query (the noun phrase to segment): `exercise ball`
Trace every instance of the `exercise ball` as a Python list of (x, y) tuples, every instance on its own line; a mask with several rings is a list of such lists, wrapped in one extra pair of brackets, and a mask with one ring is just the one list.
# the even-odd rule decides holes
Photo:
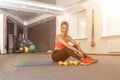
[(23, 44), (26, 44), (26, 40), (24, 38), (22, 41)]
[(21, 47), (25, 46), (24, 43), (21, 42), (20, 44), (20, 48)]
[(29, 47), (29, 51), (32, 52), (34, 52), (36, 48), (37, 47), (33, 44), (32, 43)]
[(20, 46), (19, 49), (20, 52), (24, 52), (24, 47)]
[(28, 47), (24, 47), (25, 51), (25, 53), (28, 53), (29, 52), (29, 48)]
[(29, 40), (26, 40), (26, 45), (28, 46), (32, 44), (31, 40), (27, 39)]
[(20, 42), (23, 40), (20, 36), (18, 39), (19, 43)]

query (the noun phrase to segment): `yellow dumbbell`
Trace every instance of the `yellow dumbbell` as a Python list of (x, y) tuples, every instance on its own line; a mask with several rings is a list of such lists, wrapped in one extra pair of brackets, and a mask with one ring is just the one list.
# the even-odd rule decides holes
[(69, 64), (73, 65), (77, 65), (80, 64), (76, 61), (69, 61)]
[(59, 61), (58, 64), (61, 65), (68, 66), (68, 62)]
[(48, 50), (47, 53), (52, 53), (53, 51), (52, 50)]

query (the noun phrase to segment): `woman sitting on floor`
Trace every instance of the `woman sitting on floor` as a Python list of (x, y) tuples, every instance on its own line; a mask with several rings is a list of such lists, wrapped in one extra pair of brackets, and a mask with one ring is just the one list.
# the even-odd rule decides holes
[[(85, 65), (93, 63), (91, 62), (95, 62), (98, 60), (91, 58), (91, 57), (86, 55), (81, 49), (80, 45), (73, 39), (72, 39), (70, 35), (68, 35), (69, 26), (68, 22), (64, 21), (61, 23), (61, 33), (56, 36), (56, 38), (55, 42), (56, 40), (55, 44), (56, 42), (55, 49), (52, 54), (52, 58), (54, 62), (63, 61), (64, 61), (70, 57), (71, 56), (79, 60), (81, 64), (85, 64)], [(70, 41), (73, 45), (73, 46), (69, 44)]]

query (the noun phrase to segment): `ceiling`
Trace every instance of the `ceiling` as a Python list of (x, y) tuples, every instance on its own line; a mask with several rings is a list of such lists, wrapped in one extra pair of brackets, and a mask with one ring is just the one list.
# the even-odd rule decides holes
[(4, 10), (6, 12), (8, 12), (15, 15), (16, 16), (20, 17), (21, 19), (25, 21), (30, 20), (35, 17), (42, 15), (42, 13), (37, 14), (39, 13), (37, 13), (24, 11), (13, 10), (9, 9), (1, 9)]
[[(80, 0), (76, 0), (77, 2), (67, 5), (63, 6), (56, 5), (56, 0), (0, 0), (0, 12), (6, 15), (10, 19), (14, 22), (16, 22), (22, 24), (24, 26), (29, 26), (33, 24), (38, 23), (40, 21), (51, 17), (51, 18), (58, 15), (62, 15), (68, 13), (72, 13), (77, 11), (81, 9), (82, 11), (84, 5), (84, 9), (86, 7), (85, 2), (86, 4), (90, 3), (91, 0)], [(95, 0), (92, 0), (93, 1)]]
[(24, 0), (27, 1), (32, 1), (41, 2), (45, 3), (52, 4), (56, 5), (56, 0)]

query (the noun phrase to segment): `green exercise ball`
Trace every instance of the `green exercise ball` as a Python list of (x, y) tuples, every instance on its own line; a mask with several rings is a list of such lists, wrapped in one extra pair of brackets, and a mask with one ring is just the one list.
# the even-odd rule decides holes
[(24, 45), (25, 44), (21, 42), (20, 45), (20, 47), (23, 47)]
[(29, 51), (32, 52), (34, 52), (36, 48), (37, 47), (33, 44), (32, 43), (29, 47)]

